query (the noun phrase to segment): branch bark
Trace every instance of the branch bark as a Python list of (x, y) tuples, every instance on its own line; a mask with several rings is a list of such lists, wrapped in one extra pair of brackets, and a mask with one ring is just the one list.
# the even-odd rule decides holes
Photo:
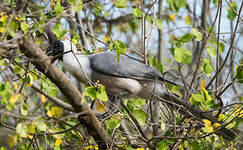
[(80, 92), (78, 90), (73, 84), (71, 80), (58, 68), (57, 68), (55, 64), (52, 64), (50, 60), (46, 54), (38, 47), (37, 47), (32, 38), (28, 37), (19, 41), (20, 46), (20, 50), (24, 53), (26, 57), (28, 57), (38, 70), (45, 74), (60, 90), (68, 99), (75, 112), (85, 112), (84, 115), (80, 115), (78, 118), (81, 124), (87, 129), (89, 134), (94, 138), (100, 149), (104, 149), (108, 148), (111, 144), (111, 140), (104, 129), (99, 121), (86, 103), (80, 104), (81, 102), (82, 96)]

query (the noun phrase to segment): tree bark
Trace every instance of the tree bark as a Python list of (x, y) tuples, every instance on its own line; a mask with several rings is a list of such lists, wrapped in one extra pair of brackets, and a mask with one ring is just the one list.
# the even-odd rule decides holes
[(112, 143), (110, 138), (107, 134), (106, 132), (97, 118), (86, 103), (81, 104), (82, 95), (81, 94), (76, 87), (75, 87), (70, 79), (54, 64), (52, 64), (50, 59), (34, 42), (32, 38), (28, 37), (23, 39), (19, 42), (20, 46), (20, 49), (31, 62), (33, 64), (34, 64), (37, 69), (48, 77), (60, 90), (67, 98), (72, 106), (75, 112), (84, 112), (84, 115), (80, 115), (78, 118), (79, 120), (82, 124), (87, 129), (89, 134), (94, 138), (100, 149), (104, 149), (109, 148)]

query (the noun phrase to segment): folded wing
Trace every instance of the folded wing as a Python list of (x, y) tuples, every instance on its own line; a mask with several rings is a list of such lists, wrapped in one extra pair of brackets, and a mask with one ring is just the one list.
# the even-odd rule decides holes
[[(151, 67), (150, 67), (145, 64), (125, 55), (121, 55), (120, 58), (119, 62), (117, 62), (117, 57), (116, 53), (108, 51), (104, 51), (106, 52), (98, 53), (100, 54), (89, 55), (90, 63), (91, 64), (91, 68), (98, 72), (109, 75), (113, 76), (129, 78), (140, 80), (150, 80), (157, 81), (155, 80), (164, 81), (164, 79), (161, 73)], [(165, 81), (171, 83), (171, 82), (165, 79)]]

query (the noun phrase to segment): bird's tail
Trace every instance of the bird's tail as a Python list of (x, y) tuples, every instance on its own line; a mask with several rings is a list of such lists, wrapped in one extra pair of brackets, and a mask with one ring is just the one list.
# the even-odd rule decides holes
[[(177, 96), (171, 93), (167, 92), (166, 92), (158, 99), (162, 98), (163, 100), (167, 100), (171, 102), (170, 105), (174, 105), (174, 107), (178, 108), (179, 112), (184, 115), (191, 116), (197, 120), (201, 122), (203, 118), (211, 121), (213, 123), (217, 123), (218, 121), (218, 119), (214, 116), (211, 114), (203, 112), (199, 107), (196, 107), (189, 102), (190, 101), (185, 101), (181, 99)], [(225, 139), (231, 141), (235, 139), (239, 134), (240, 131), (234, 128), (230, 129), (225, 128), (225, 126), (219, 127), (221, 128), (216, 129), (215, 134), (216, 134), (223, 137)]]

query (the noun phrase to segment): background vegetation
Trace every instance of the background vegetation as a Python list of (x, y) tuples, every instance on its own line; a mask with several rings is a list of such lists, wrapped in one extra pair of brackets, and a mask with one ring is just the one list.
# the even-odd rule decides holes
[[(242, 105), (243, 61), (243, 35), (242, 0), (99, 0), (10, 0), (0, 0), (0, 102), (0, 143), (1, 149), (98, 149), (110, 148), (131, 149), (236, 149), (242, 147), (242, 125), (243, 109)], [(175, 93), (184, 101), (190, 102), (203, 111), (195, 115), (189, 114), (185, 115), (180, 113), (180, 109), (186, 106), (172, 104), (167, 101), (155, 102), (151, 100), (137, 99), (123, 99), (124, 104), (118, 113), (113, 114), (106, 106), (107, 99), (104, 88), (99, 85), (95, 87), (84, 87), (73, 78), (58, 61), (51, 64), (50, 59), (43, 53), (51, 41), (48, 31), (54, 23), (53, 32), (58, 39), (68, 38), (73, 41), (79, 49), (87, 54), (115, 48), (118, 56), (125, 52), (137, 55), (144, 62), (162, 72), (176, 82), (181, 83), (183, 87), (168, 85), (169, 91)], [(237, 137), (233, 140), (226, 139), (218, 133), (223, 127), (238, 132)], [(213, 120), (198, 117), (203, 114), (216, 116), (217, 120)], [(98, 120), (93, 113), (99, 116), (107, 111), (109, 116)], [(91, 103), (96, 102), (91, 111), (87, 104)], [(63, 72), (70, 78), (72, 82), (65, 76)], [(186, 108), (190, 112), (191, 108)]]

